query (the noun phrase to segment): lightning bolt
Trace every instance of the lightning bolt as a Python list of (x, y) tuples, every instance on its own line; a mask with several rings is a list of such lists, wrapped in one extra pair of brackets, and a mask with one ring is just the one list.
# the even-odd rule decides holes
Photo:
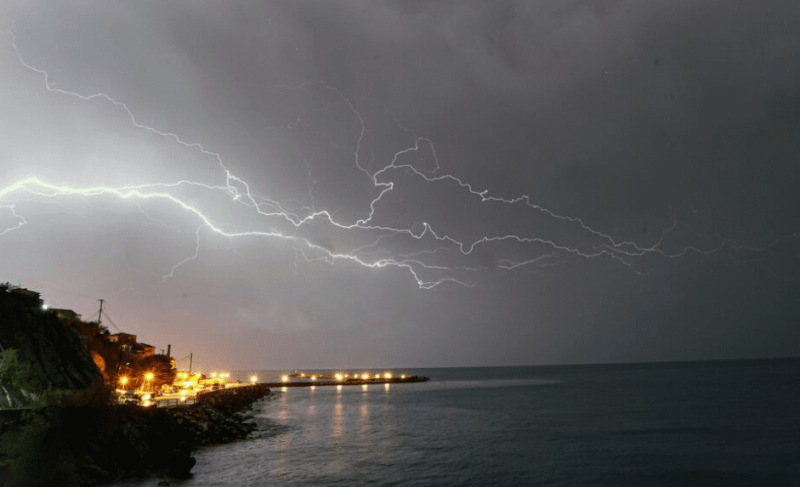
[[(607, 233), (594, 228), (578, 217), (559, 214), (533, 202), (530, 196), (505, 197), (491, 194), (452, 174), (440, 174), (441, 166), (432, 139), (418, 135), (395, 120), (397, 126), (411, 137), (412, 143), (395, 152), (389, 162), (376, 169), (377, 161), (370, 145), (368, 162), (362, 158), (368, 136), (367, 120), (355, 102), (374, 102), (394, 118), (392, 111), (375, 100), (350, 98), (322, 81), (307, 81), (298, 85), (274, 87), (287, 90), (303, 90), (315, 85), (330, 93), (358, 121), (358, 131), (353, 150), (353, 164), (378, 193), (364, 205), (366, 215), (348, 223), (340, 221), (329, 210), (317, 210), (314, 195), (315, 182), (309, 165), (307, 180), (310, 206), (300, 204), (297, 200), (281, 202), (251, 188), (250, 184), (230, 171), (219, 153), (209, 150), (199, 143), (185, 141), (177, 134), (147, 125), (139, 121), (129, 106), (102, 92), (88, 95), (55, 87), (48, 72), (27, 63), (17, 46), (14, 34), (7, 31), (6, 36), (18, 62), (27, 70), (41, 76), (46, 91), (86, 102), (101, 100), (118, 108), (135, 128), (169, 140), (189, 151), (195, 151), (216, 161), (222, 173), (220, 184), (211, 184), (185, 179), (173, 182), (120, 186), (104, 186), (82, 187), (57, 184), (42, 177), (27, 177), (0, 188), (0, 202), (18, 192), (42, 198), (71, 197), (92, 198), (104, 195), (132, 201), (148, 219), (167, 227), (166, 223), (150, 216), (139, 204), (143, 201), (154, 200), (167, 202), (197, 222), (195, 252), (178, 262), (162, 277), (160, 284), (173, 277), (180, 267), (198, 258), (201, 248), (201, 230), (229, 238), (257, 237), (292, 242), (296, 256), (308, 262), (349, 262), (368, 268), (396, 267), (408, 271), (420, 289), (430, 289), (447, 282), (469, 287), (477, 285), (475, 278), (464, 278), (478, 272), (486, 266), (471, 264), (469, 259), (478, 247), (510, 243), (545, 249), (540, 254), (520, 259), (503, 256), (494, 263), (494, 267), (508, 271), (528, 267), (546, 268), (554, 266), (564, 256), (582, 259), (608, 257), (639, 273), (634, 261), (648, 255), (676, 260), (690, 253), (709, 255), (723, 250), (758, 251), (763, 249), (739, 246), (727, 239), (721, 239), (718, 245), (705, 249), (690, 244), (675, 252), (664, 251), (665, 241), (679, 224), (675, 217), (672, 225), (662, 230), (657, 242), (647, 247), (632, 241), (619, 241)], [(584, 242), (578, 245), (554, 238), (513, 234), (485, 235), (470, 241), (458, 239), (424, 221), (410, 227), (377, 224), (378, 205), (397, 189), (393, 174), (406, 174), (429, 185), (454, 185), (467, 197), (482, 205), (522, 208), (582, 234)], [(179, 195), (184, 190), (196, 190), (227, 197), (229, 201), (253, 212), (260, 220), (257, 228), (231, 230), (230, 222), (217, 222), (207, 212)], [(314, 228), (351, 233), (367, 243), (356, 245), (349, 251), (335, 251), (314, 241), (307, 233)], [(401, 161), (407, 155), (428, 150), (433, 157), (433, 167), (425, 170)], [(400, 239), (412, 240), (423, 248), (415, 252), (392, 251), (390, 243)], [(0, 236), (19, 229), (29, 222), (11, 204), (0, 207), (11, 212), (18, 224), (1, 231)], [(303, 118), (302, 114), (289, 128), (301, 127)]]
[(15, 226), (7, 228), (0, 232), (0, 236), (10, 232), (18, 229), (22, 227), (28, 223), (26, 219), (21, 215), (17, 214), (15, 210), (15, 205), (7, 205), (5, 206), (0, 206), (0, 209), (4, 209), (9, 211), (13, 217), (17, 220), (17, 224)]

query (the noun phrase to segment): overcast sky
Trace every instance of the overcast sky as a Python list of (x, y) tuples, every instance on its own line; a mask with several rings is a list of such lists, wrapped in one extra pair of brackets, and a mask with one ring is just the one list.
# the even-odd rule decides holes
[(51, 306), (71, 308), (91, 319), (103, 297), (113, 325), (179, 357), (192, 352), (200, 369), (510, 365), (797, 356), (800, 351), (800, 3), (785, 1), (432, 1), (34, 2), (10, 0), (0, 10), (0, 279), (41, 291)]

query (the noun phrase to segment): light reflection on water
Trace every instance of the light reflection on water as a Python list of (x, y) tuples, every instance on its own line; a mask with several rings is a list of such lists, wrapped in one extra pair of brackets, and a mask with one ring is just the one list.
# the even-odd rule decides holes
[[(264, 428), (264, 437), (199, 451), (193, 479), (169, 484), (187, 487), (333, 485), (459, 486), (556, 485), (637, 487), (643, 485), (711, 485), (714, 475), (749, 485), (798, 485), (800, 447), (786, 431), (800, 431), (795, 398), (800, 396), (800, 361), (754, 362), (739, 363), (653, 364), (551, 368), (522, 367), (436, 371), (441, 379), (424, 383), (383, 386), (304, 389), (294, 388), (256, 406), (256, 415), (278, 426)], [(118, 483), (118, 486), (154, 486), (156, 481)]]

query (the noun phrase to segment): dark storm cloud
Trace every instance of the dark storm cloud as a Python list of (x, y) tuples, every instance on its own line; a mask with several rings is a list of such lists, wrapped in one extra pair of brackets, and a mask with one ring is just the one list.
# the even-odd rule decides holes
[[(787, 298), (796, 290), (800, 132), (800, 6), (791, 2), (589, 2), (585, 1), (475, 2), (460, 1), (377, 2), (77, 3), (69, 7), (7, 5), (8, 23), (29, 63), (47, 68), (59, 87), (84, 93), (106, 92), (128, 104), (140, 120), (219, 153), (232, 173), (299, 214), (311, 207), (328, 210), (336, 221), (352, 224), (370, 215), (370, 203), (380, 192), (365, 175), (387, 166), (401, 150), (420, 145), (396, 159), (430, 176), (450, 174), (489, 196), (511, 198), (525, 195), (548, 211), (481, 200), (451, 179), (429, 182), (405, 169), (388, 169), (377, 180), (396, 185), (375, 206), (374, 223), (412, 229), (417, 236), (428, 224), (441, 233), (467, 242), (515, 234), (538, 241), (481, 243), (466, 256), (433, 239), (425, 240), (340, 230), (322, 218), (296, 233), (334, 253), (360, 248), (362, 257), (423, 259), (456, 268), (457, 278), (476, 283), (472, 289), (450, 284), (422, 292), (404, 268), (367, 269), (343, 262), (306, 264), (302, 258), (323, 259), (324, 255), (283, 242), (251, 238), (236, 241), (201, 233), (201, 251), (149, 299), (146, 291), (123, 306), (161, 341), (178, 340), (162, 330), (197, 329), (200, 335), (232, 343), (228, 357), (238, 355), (269, 366), (380, 363), (434, 365), (636, 360), (797, 354), (796, 309)], [(193, 179), (222, 184), (217, 161), (133, 129), (120, 113), (40, 95), (43, 88), (14, 70), (13, 81), (28, 87), (31, 103), (1, 99), (34, 128), (38, 120), (53, 119), (46, 138), (61, 162), (39, 162), (35, 171), (70, 178), (65, 152), (75, 151), (88, 169), (108, 160), (106, 171), (83, 176), (104, 180), (137, 176), (144, 181)], [(119, 212), (116, 233), (91, 250), (113, 266), (117, 244), (134, 279), (111, 277), (99, 266), (86, 274), (117, 281), (111, 288), (146, 288), (195, 249), (195, 229), (161, 207), (145, 205), (146, 218), (133, 206)], [(280, 221), (255, 221), (214, 197), (185, 190), (182, 194), (231, 228), (294, 230)], [(679, 256), (672, 258), (653, 252), (622, 262), (619, 254), (583, 259), (609, 243), (600, 233)], [(15, 143), (5, 144), (22, 154), (41, 141), (19, 126)], [(0, 177), (12, 179), (24, 171), (6, 149)], [(37, 267), (35, 256), (21, 256), (16, 275)], [(21, 252), (25, 239), (0, 241), (8, 252)], [(57, 289), (57, 272), (30, 271)], [(17, 221), (7, 208), (0, 216), (0, 232)], [(61, 127), (80, 113), (74, 134)], [(8, 51), (2, 67), (19, 68)], [(138, 163), (125, 162), (125, 154), (136, 154)], [(88, 295), (103, 291), (83, 283)], [(437, 271), (416, 269), (436, 280)], [(91, 233), (90, 218), (78, 226)], [(146, 320), (135, 309), (152, 309)], [(69, 254), (81, 255), (79, 241)]]

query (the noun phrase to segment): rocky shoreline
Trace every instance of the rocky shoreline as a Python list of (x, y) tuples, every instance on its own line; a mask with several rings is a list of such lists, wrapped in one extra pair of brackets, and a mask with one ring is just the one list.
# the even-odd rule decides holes
[(30, 411), (18, 424), (4, 426), (0, 433), (3, 447), (0, 453), (0, 485), (5, 487), (58, 485), (71, 486), (92, 486), (117, 481), (123, 478), (155, 474), (178, 478), (187, 478), (196, 461), (190, 453), (201, 446), (227, 443), (245, 438), (257, 427), (243, 411), (268, 394), (270, 389), (256, 385), (202, 396), (197, 404), (170, 408), (146, 408), (130, 405), (64, 405), (50, 406)]

